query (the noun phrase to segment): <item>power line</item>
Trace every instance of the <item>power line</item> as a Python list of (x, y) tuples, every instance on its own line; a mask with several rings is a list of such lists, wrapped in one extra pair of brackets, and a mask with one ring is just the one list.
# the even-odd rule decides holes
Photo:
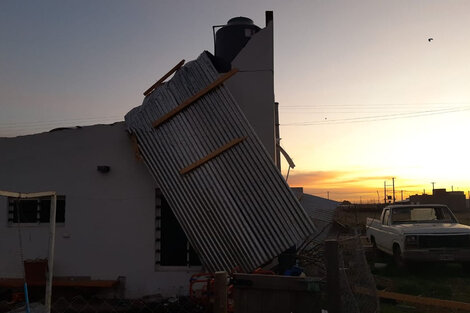
[(282, 126), (311, 126), (315, 125), (336, 124), (360, 123), (369, 122), (398, 119), (419, 117), (444, 114), (460, 112), (470, 110), (470, 105), (469, 107), (455, 108), (433, 110), (421, 111), (406, 113), (401, 113), (385, 115), (372, 116), (352, 118), (329, 120), (316, 121), (300, 122), (280, 124)]
[(323, 106), (327, 108), (336, 107), (348, 108), (355, 107), (359, 108), (374, 107), (382, 107), (380, 108), (387, 107), (396, 106), (400, 107), (404, 106), (408, 107), (417, 106), (450, 106), (448, 105), (455, 106), (470, 105), (470, 102), (438, 102), (434, 103), (373, 103), (363, 104), (365, 103), (357, 104), (315, 104), (314, 106), (298, 105), (284, 105), (280, 106), (280, 109), (287, 108), (302, 108), (307, 109), (315, 107), (321, 107)]

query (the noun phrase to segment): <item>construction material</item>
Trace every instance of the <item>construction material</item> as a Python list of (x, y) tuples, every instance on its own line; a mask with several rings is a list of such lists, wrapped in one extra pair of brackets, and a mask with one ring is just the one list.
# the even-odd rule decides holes
[[(111, 288), (119, 285), (119, 280), (100, 280), (80, 279), (76, 279), (54, 278), (52, 284), (53, 287), (73, 287), (96, 288)], [(19, 288), (23, 286), (23, 280), (15, 278), (0, 278), (0, 287), (11, 288)], [(33, 287), (41, 287), (45, 286), (45, 281), (34, 281), (28, 283), (28, 286)]]
[(170, 76), (180, 68), (184, 65), (185, 60), (184, 59), (181, 61), (175, 66), (167, 73), (162, 77), (154, 84), (142, 94), (144, 94), (144, 96), (148, 96), (150, 94), (157, 88)]
[(242, 138), (237, 138), (228, 143), (207, 155), (201, 159), (180, 171), (181, 174), (185, 174), (202, 165), (207, 162), (229, 149), (246, 139), (246, 137), (240, 137)]
[(309, 313), (313, 312), (318, 313), (322, 312), (323, 303), (320, 288), (320, 278), (271, 275), (263, 275), (234, 273), (232, 281), (234, 285), (233, 293), (234, 295), (234, 313), (282, 313), (286, 312)]
[(238, 72), (238, 69), (232, 69), (231, 71), (223, 75), (218, 78), (213, 82), (203, 89), (184, 101), (184, 102), (157, 120), (153, 123), (153, 127), (157, 127), (165, 122), (180, 112), (193, 103), (213, 89), (218, 86)]
[(214, 303), (214, 313), (227, 313), (228, 298), (227, 295), (227, 285), (228, 275), (226, 271), (215, 272), (214, 287), (215, 294)]
[(461, 302), (448, 300), (444, 300), (433, 298), (419, 296), (415, 296), (409, 295), (393, 292), (387, 291), (377, 290), (377, 293), (380, 298), (387, 299), (391, 299), (408, 303), (419, 304), (423, 305), (443, 308), (452, 309), (456, 309), (470, 311), (470, 303)]
[[(158, 184), (193, 248), (208, 272), (231, 271), (236, 267), (249, 272), (271, 260), (285, 250), (301, 242), (315, 231), (313, 224), (285, 181), (229, 91), (223, 84), (198, 97), (195, 103), (154, 129), (152, 124), (201, 91), (226, 75), (218, 74), (209, 56), (204, 53), (195, 61), (191, 61), (177, 71), (170, 81), (156, 89), (150, 96), (145, 98), (143, 104), (129, 112), (125, 118), (129, 131), (137, 136), (139, 147), (147, 167)], [(234, 139), (244, 137), (245, 140), (206, 162), (196, 170), (181, 175), (180, 170), (196, 162)]]

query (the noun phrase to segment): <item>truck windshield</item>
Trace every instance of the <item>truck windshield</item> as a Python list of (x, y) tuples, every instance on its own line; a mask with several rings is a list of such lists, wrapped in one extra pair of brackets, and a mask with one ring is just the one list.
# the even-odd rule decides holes
[(404, 207), (402, 208), (396, 208), (392, 209), (392, 224), (415, 223), (456, 223), (456, 221), (449, 209), (445, 207)]

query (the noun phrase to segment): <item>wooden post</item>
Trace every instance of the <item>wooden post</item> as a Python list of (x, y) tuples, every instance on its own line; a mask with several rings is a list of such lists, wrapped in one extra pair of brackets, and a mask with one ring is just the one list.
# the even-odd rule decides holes
[(55, 242), (56, 218), (57, 195), (54, 191), (54, 193), (51, 197), (50, 218), (50, 224), (49, 247), (48, 270), (47, 274), (46, 289), (45, 299), (46, 313), (51, 313), (51, 300), (52, 292), (53, 272), (54, 256)]
[(216, 313), (227, 313), (227, 280), (228, 276), (227, 272), (223, 271), (219, 272), (215, 272), (214, 284), (214, 308), (213, 312)]
[(327, 295), (328, 313), (341, 313), (341, 296), (339, 276), (339, 265), (338, 248), (338, 244), (337, 240), (331, 239), (325, 241), (325, 255), (327, 274)]
[(0, 196), (11, 197), (25, 199), (44, 197), (48, 196), (51, 197), (50, 216), (49, 248), (48, 267), (48, 276), (46, 282), (45, 301), (46, 313), (51, 313), (51, 299), (52, 289), (53, 269), (54, 257), (55, 241), (56, 219), (56, 214), (57, 194), (55, 191), (45, 192), (27, 193), (23, 193), (4, 191), (0, 191)]

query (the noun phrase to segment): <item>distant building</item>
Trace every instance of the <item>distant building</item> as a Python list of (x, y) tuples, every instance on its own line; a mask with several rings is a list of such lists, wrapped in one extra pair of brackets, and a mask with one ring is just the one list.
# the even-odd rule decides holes
[(464, 212), (467, 208), (467, 202), (463, 191), (448, 191), (444, 188), (442, 189), (434, 189), (432, 195), (423, 194), (421, 195), (414, 195), (410, 196), (410, 202), (414, 204), (443, 204), (448, 206), (455, 212)]

